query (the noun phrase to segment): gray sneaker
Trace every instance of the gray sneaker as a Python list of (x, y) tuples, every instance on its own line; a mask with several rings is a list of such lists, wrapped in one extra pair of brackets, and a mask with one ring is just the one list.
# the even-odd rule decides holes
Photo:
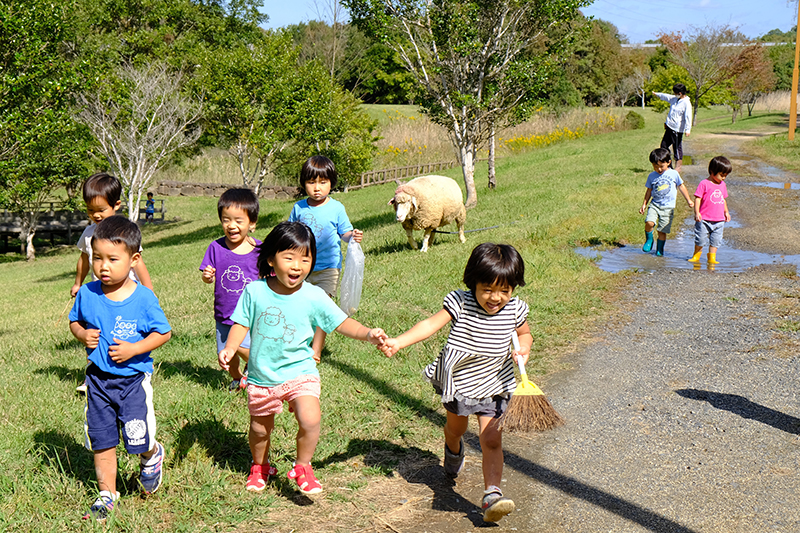
[(457, 477), (463, 468), (465, 460), (465, 450), (463, 438), (459, 442), (460, 447), (459, 451), (456, 455), (450, 451), (446, 444), (444, 447), (444, 470), (447, 475), (453, 478)]
[(491, 492), (483, 497), (482, 503), (483, 517), (484, 522), (496, 522), (514, 510), (515, 506), (514, 502), (510, 499), (503, 496), (501, 492)]

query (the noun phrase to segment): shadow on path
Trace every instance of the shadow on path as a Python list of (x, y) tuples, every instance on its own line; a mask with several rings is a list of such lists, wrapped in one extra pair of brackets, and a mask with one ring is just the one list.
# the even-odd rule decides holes
[[(507, 466), (539, 482), (550, 486), (572, 497), (583, 500), (640, 525), (648, 530), (658, 533), (695, 533), (693, 530), (636, 504), (535, 463), (521, 456), (506, 450), (504, 453)], [(377, 392), (394, 401), (416, 408), (420, 414), (439, 426), (444, 426), (445, 416), (425, 406), (423, 402), (404, 393), (386, 381), (378, 378), (368, 372), (354, 367), (345, 362), (329, 359), (327, 363), (370, 386)], [(462, 512), (477, 526), (483, 524), (479, 514), (470, 512), (475, 508), (454, 491), (451, 484), (441, 482), (443, 472), (438, 464), (423, 466), (423, 470), (436, 472), (425, 472), (421, 477), (434, 493), (435, 508), (446, 509)], [(474, 449), (480, 451), (478, 437), (470, 432), (465, 435), (465, 443)], [(415, 482), (405, 476), (408, 482)], [(440, 481), (434, 482), (437, 477)]]
[(753, 402), (740, 395), (693, 389), (681, 389), (674, 391), (679, 395), (692, 400), (705, 401), (715, 408), (728, 411), (744, 418), (754, 420), (792, 434), (800, 435), (800, 419)]

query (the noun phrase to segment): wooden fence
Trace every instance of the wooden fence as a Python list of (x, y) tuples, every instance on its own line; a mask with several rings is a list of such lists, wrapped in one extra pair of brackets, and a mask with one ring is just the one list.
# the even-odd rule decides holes
[(399, 179), (414, 177), (432, 173), (440, 170), (451, 169), (459, 164), (455, 161), (447, 161), (449, 162), (426, 163), (410, 166), (379, 170), (372, 171), (361, 174), (360, 183), (353, 184), (346, 187), (346, 190), (353, 190), (363, 188), (372, 185), (382, 184), (392, 182)]

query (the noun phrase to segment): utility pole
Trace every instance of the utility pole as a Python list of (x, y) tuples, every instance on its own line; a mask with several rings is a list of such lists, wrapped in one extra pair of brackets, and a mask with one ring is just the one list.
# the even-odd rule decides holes
[(800, 0), (798, 3), (798, 21), (796, 29), (795, 52), (790, 101), (789, 128), (788, 135), (788, 140), (793, 142), (795, 134), (797, 114), (798, 75), (798, 64), (800, 61)]

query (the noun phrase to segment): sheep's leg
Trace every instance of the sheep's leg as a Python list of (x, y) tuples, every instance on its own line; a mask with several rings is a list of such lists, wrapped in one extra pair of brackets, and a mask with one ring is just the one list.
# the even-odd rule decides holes
[(424, 232), (423, 242), (422, 247), (420, 251), (423, 252), (427, 252), (428, 250), (429, 243), (431, 239), (431, 235), (432, 229), (425, 229)]
[(466, 241), (464, 231), (464, 227), (463, 223), (458, 225), (459, 239), (461, 243), (465, 243)]
[(407, 234), (408, 242), (412, 249), (416, 250), (418, 247), (413, 237), (413, 232), (412, 228), (407, 227), (403, 229), (405, 229)]

